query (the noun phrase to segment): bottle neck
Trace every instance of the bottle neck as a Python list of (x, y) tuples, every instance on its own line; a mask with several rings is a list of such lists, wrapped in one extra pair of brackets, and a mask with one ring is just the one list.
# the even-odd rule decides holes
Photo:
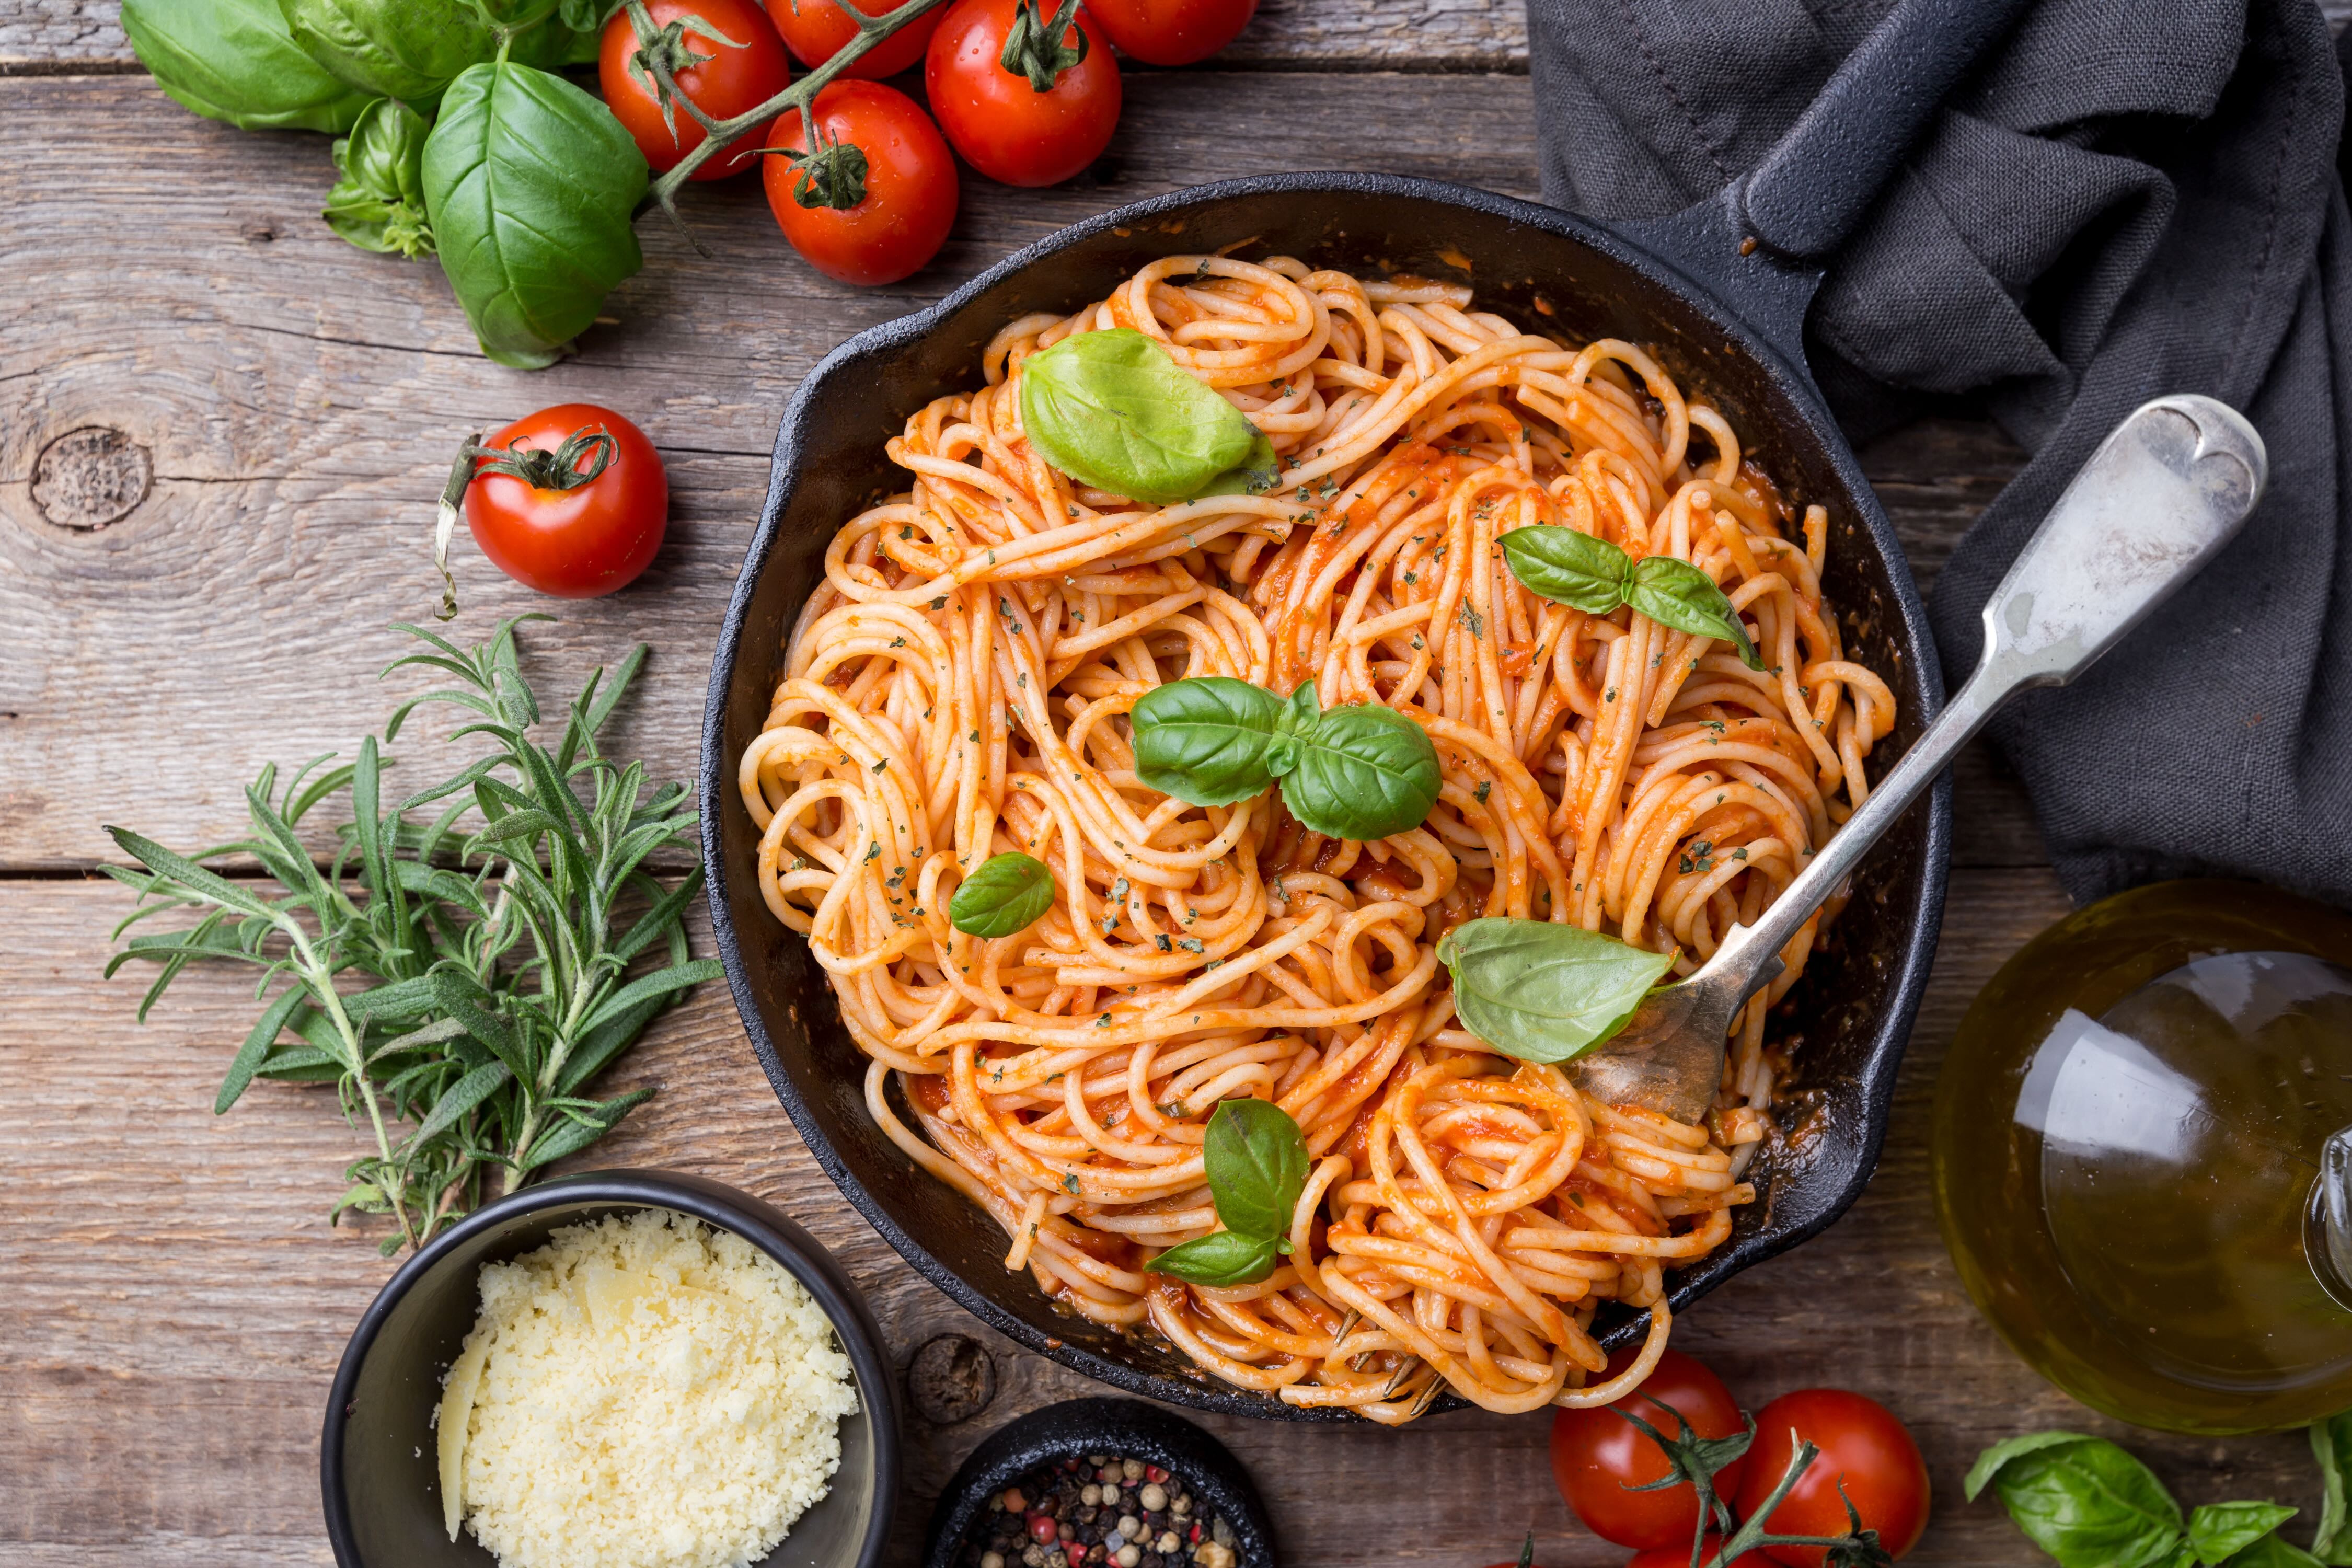
[(2307, 1222), (2306, 1253), (2316, 1279), (2338, 1305), (2352, 1312), (2352, 1126), (2335, 1132), (2323, 1146), (2319, 1173), (2314, 1183)]

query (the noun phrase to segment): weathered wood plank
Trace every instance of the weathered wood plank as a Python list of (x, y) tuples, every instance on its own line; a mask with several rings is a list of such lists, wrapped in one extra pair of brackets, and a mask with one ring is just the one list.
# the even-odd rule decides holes
[[(439, 595), (424, 545), (453, 442), (544, 402), (580, 400), (617, 406), (642, 423), (668, 458), (673, 489), (672, 539), (646, 580), (614, 599), (561, 606), (564, 624), (532, 634), (569, 675), (642, 637), (658, 649), (630, 742), (669, 777), (691, 773), (710, 647), (764, 489), (774, 419), (802, 374), (845, 335), (934, 298), (1013, 247), (1100, 208), (1216, 173), (1350, 165), (1486, 179), (1522, 193), (1534, 185), (1525, 80), (1496, 77), (1384, 77), (1391, 113), (1363, 117), (1357, 77), (1163, 73), (1139, 81), (1115, 159), (1099, 184), (1039, 194), (971, 183), (961, 230), (941, 263), (904, 287), (855, 291), (816, 277), (782, 245), (756, 193), (697, 194), (689, 214), (711, 257), (652, 226), (647, 269), (614, 297), (618, 325), (592, 332), (580, 357), (536, 377), (500, 369), (478, 355), (436, 268), (362, 255), (314, 217), (327, 174), (321, 137), (241, 134), (182, 113), (140, 78), (0, 80), (0, 110), (59, 128), (0, 167), (0, 264), (40, 306), (0, 320), (0, 604), (16, 656), (0, 663), (0, 868), (86, 867), (111, 852), (100, 824), (119, 819), (183, 847), (234, 837), (243, 817), (240, 789), (264, 762), (348, 747), (385, 707), (374, 675), (402, 647), (388, 623), (428, 616)], [(1924, 578), (2018, 459), (1990, 426), (1945, 420), (1878, 443), (1868, 456)], [(113, 429), (151, 457), (152, 491), (96, 510), (66, 509), (40, 481), (42, 454), (68, 432)], [(1969, 863), (2035, 864), (2039, 843), (2010, 795), (1974, 791)], [(488, 569), (461, 533), (457, 552), (474, 636), (496, 615), (547, 606)]]
[[(226, 975), (185, 977), (143, 1029), (131, 1026), (136, 984), (96, 975), (124, 894), (107, 883), (0, 882), (0, 924), (13, 938), (0, 962), (0, 1451), (11, 1506), (0, 1511), (0, 1562), (320, 1563), (314, 1457), (321, 1399), (351, 1325), (390, 1270), (367, 1230), (330, 1231), (321, 1216), (354, 1142), (321, 1092), (261, 1085), (226, 1119), (209, 1113), (217, 1076), (251, 1017), (245, 987)], [(1935, 1233), (1924, 1139), (1934, 1071), (1968, 999), (2011, 951), (2067, 906), (2046, 871), (1972, 871), (1956, 877), (1945, 942), (1911, 1051), (1881, 1173), (1854, 1211), (1824, 1237), (1742, 1276), (1684, 1320), (1676, 1341), (1716, 1364), (1751, 1406), (1790, 1387), (1830, 1382), (1883, 1398), (1915, 1426), (1930, 1461), (1938, 1505), (1919, 1565), (2015, 1565), (2028, 1550), (1997, 1510), (1960, 1504), (1958, 1480), (1979, 1447), (2016, 1431), (2062, 1424), (2122, 1436), (2191, 1501), (2258, 1495), (2311, 1506), (2316, 1489), (2299, 1437), (2207, 1444), (2126, 1433), (2071, 1405), (2008, 1355), (1966, 1302)], [(943, 1428), (912, 1418), (898, 1538), (909, 1554), (938, 1489), (980, 1436), (1016, 1413), (1095, 1386), (988, 1333), (901, 1263), (824, 1180), (771, 1095), (722, 991), (710, 989), (663, 1021), (614, 1078), (662, 1089), (592, 1161), (698, 1171), (775, 1200), (837, 1253), (873, 1303), (898, 1363), (937, 1332), (968, 1333), (990, 1345), (1001, 1374), (996, 1402), (977, 1417)], [(1554, 1568), (1600, 1568), (1624, 1556), (1580, 1531), (1554, 1495), (1544, 1458), (1546, 1420), (1464, 1414), (1401, 1433), (1210, 1420), (1265, 1489), (1295, 1568), (1388, 1562), (1457, 1564), (1508, 1557), (1529, 1525)]]
[[(1219, 56), (1217, 63), (1223, 67), (1423, 70), (1526, 70), (1528, 52), (1527, 13), (1518, 0), (1412, 0), (1407, 4), (1368, 5), (1360, 0), (1263, 0), (1253, 24)], [(0, 5), (0, 75), (140, 68), (119, 23), (120, 0), (7, 0)], [(2320, 0), (2331, 26), (2340, 30), (2352, 16), (2352, 0)]]
[[(1370, 5), (1356, 0), (1264, 0), (1250, 26), (1220, 56), (1220, 64), (1243, 66), (1304, 65), (1325, 68), (1443, 70), (1524, 68), (1527, 50), (1526, 16), (1518, 0), (1410, 0), (1409, 4)], [(0, 73), (138, 67), (120, 25), (120, 0), (7, 0), (0, 7)]]

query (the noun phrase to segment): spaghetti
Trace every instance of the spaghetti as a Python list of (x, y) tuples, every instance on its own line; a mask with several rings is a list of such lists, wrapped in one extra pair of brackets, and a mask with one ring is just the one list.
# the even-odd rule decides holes
[[(1822, 590), (1826, 514), (1793, 516), (1723, 419), (1625, 342), (1570, 345), (1472, 308), (1467, 288), (1205, 255), (1159, 259), (1080, 312), (1015, 320), (984, 351), (982, 389), (929, 403), (887, 447), (912, 486), (844, 525), (793, 636), (764, 731), (740, 758), (741, 797), (762, 830), (758, 881), (775, 917), (806, 936), (864, 1052), (870, 1113), (911, 1159), (987, 1210), (1012, 1239), (1005, 1261), (1085, 1319), (1155, 1331), (1227, 1384), (1398, 1424), (1448, 1388), (1490, 1411), (1607, 1403), (1647, 1375), (1670, 1325), (1663, 1271), (1703, 1258), (1727, 1238), (1773, 1084), (1765, 1013), (1801, 973), (1819, 918), (1788, 946), (1786, 973), (1743, 1011), (1706, 1126), (1592, 1101), (1559, 1068), (1504, 1058), (1457, 1024), (1434, 946), (1446, 929), (1482, 914), (1578, 921), (1697, 966), (1735, 922), (1754, 918), (1866, 793), (1864, 762), (1895, 714), (1888, 685), (1845, 655)], [(1334, 842), (1305, 831), (1271, 793), (1229, 807), (1194, 808), (1138, 783), (1124, 715), (1154, 683), (1213, 673), (1286, 693), (1311, 679), (1324, 705), (1388, 702), (1427, 730), (1444, 764), (1443, 796), (1423, 826), (1377, 843)], [(1075, 486), (1027, 444), (1016, 395), (1024, 359), (1076, 331), (1139, 328), (1246, 413), (1284, 458), (1279, 489), (1155, 507)], [(1219, 1100), (1267, 1097), (1297, 1119), (1314, 1161), (1280, 1268), (1258, 1285), (1209, 1289), (1150, 1272), (1154, 1254), (1215, 1228), (1201, 1144)], [(1598, 617), (1534, 595), (1509, 575), (1496, 538), (1540, 524), (1693, 561), (1723, 585), (1763, 654), (1760, 674), (1727, 647), (1621, 611)], [(1053, 868), (1056, 903), (1025, 932), (986, 941), (953, 930), (947, 902), (962, 874), (1014, 849)], [(1649, 1313), (1642, 1353), (1612, 1378), (1590, 1324), (1610, 1299)]]

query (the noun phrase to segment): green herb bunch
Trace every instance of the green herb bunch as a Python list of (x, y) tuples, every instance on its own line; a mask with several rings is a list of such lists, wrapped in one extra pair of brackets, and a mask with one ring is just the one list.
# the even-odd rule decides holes
[[(676, 782), (647, 792), (642, 763), (616, 764), (595, 743), (648, 652), (639, 644), (610, 676), (593, 670), (572, 702), (552, 750), (530, 737), (542, 711), (520, 667), (515, 619), (470, 651), (415, 626), (399, 626), (428, 646), (387, 668), (428, 667), (455, 682), (404, 701), (350, 763), (312, 759), (281, 785), (274, 763), (246, 790), (253, 835), (184, 857), (120, 826), (108, 832), (145, 870), (107, 869), (141, 897), (115, 934), (163, 910), (202, 911), (193, 926), (131, 936), (106, 966), (110, 976), (133, 959), (162, 966), (138, 1009), (141, 1019), (189, 963), (224, 962), (257, 965), (262, 1011), (230, 1066), (214, 1109), (226, 1113), (254, 1079), (335, 1084), (346, 1120), (363, 1126), (372, 1149), (352, 1163), (331, 1220), (351, 1211), (392, 1216), (384, 1254), (420, 1244), (483, 1200), (491, 1177), (511, 1191), (555, 1161), (590, 1146), (655, 1091), (646, 1088), (598, 1101), (582, 1091), (635, 1040), (655, 1016), (721, 966), (690, 957), (681, 916), (701, 884), (698, 867), (669, 887), (646, 868), (655, 852), (691, 846), (696, 818)], [(448, 703), (472, 715), (450, 738), (482, 742), (482, 753), (445, 781), (395, 800), (385, 797), (390, 747), (417, 708)], [(322, 865), (299, 835), (306, 816), (346, 793), (349, 811)], [(230, 879), (200, 863), (225, 857), (254, 858), (278, 886)]]
[(2032, 1433), (2008, 1439), (1985, 1449), (1964, 1479), (1964, 1494), (1973, 1502), (1989, 1486), (2029, 1538), (2063, 1568), (2313, 1568), (2352, 1563), (2352, 1410), (2314, 1425), (2308, 1434), (2323, 1477), (2323, 1504), (2315, 1537), (2308, 1552), (2276, 1533), (2298, 1510), (2269, 1500), (2234, 1500), (2199, 1506), (2187, 1514), (2154, 1474), (2129, 1451), (2104, 1438), (2061, 1431)]

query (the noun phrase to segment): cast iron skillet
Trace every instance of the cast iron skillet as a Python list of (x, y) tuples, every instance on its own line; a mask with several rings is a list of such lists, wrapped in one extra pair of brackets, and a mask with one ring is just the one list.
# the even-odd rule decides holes
[[(1457, 184), (1368, 174), (1292, 174), (1231, 181), (1150, 198), (1069, 227), (1008, 258), (927, 310), (859, 333), (826, 358), (798, 388), (776, 437), (769, 498), (720, 634), (708, 700), (700, 775), (704, 853), (716, 937), (746, 1029), (776, 1092), (826, 1173), (900, 1254), (961, 1304), (1023, 1345), (1133, 1394), (1228, 1415), (1350, 1420), (1211, 1382), (1171, 1347), (1060, 1313), (1026, 1274), (1004, 1270), (1005, 1238), (984, 1213), (919, 1169), (875, 1127), (862, 1101), (865, 1065), (804, 943), (769, 915), (751, 872), (760, 835), (737, 795), (737, 762), (764, 721), (790, 626), (822, 574), (823, 551), (844, 520), (904, 483), (883, 453), (909, 414), (941, 394), (975, 384), (982, 348), (1003, 322), (1032, 311), (1076, 310), (1160, 255), (1231, 250), (1245, 258), (1284, 254), (1361, 273), (1399, 272), (1471, 281), (1480, 308), (1580, 341), (1612, 335), (1649, 345), (1680, 383), (1709, 398), (1788, 495), (1827, 506), (1832, 523), (1825, 593), (1839, 607), (1849, 650), (1895, 688), (1901, 718), (1874, 761), (1883, 767), (1911, 743), (1942, 703), (1941, 680), (1919, 597), (1891, 527), (1804, 367), (1801, 324), (1820, 272), (1801, 258), (1833, 249), (1908, 147), (1927, 115), (2013, 14), (2020, 0), (1906, 0), (1843, 68), (1814, 108), (1752, 177), (1658, 223), (1612, 226)], [(1951, 814), (1948, 780), (1874, 854), (1787, 1015), (1800, 1114), (1751, 1168), (1759, 1200), (1740, 1211), (1730, 1243), (1675, 1279), (1671, 1301), (1679, 1311), (1732, 1275), (1821, 1231), (1858, 1196), (1877, 1159), (1901, 1052), (1928, 972), (1945, 889)], [(1612, 1309), (1595, 1326), (1612, 1347), (1636, 1333), (1633, 1316)]]

